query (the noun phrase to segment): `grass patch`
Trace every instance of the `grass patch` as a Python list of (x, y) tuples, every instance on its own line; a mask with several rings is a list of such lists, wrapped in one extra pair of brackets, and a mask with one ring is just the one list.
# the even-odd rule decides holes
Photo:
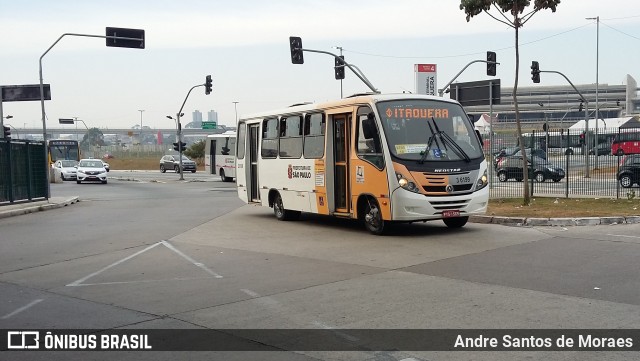
[(488, 208), (487, 215), (498, 216), (528, 217), (547, 218), (582, 217), (625, 216), (640, 215), (640, 199), (579, 198), (551, 198), (540, 197), (532, 199), (531, 205), (527, 206), (522, 205), (524, 199), (520, 198), (490, 200)]

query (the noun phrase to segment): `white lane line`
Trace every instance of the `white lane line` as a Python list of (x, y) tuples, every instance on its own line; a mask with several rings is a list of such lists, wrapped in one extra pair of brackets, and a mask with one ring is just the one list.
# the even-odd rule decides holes
[(241, 291), (252, 297), (257, 298), (262, 297), (259, 294), (253, 291), (246, 289), (241, 289)]
[(44, 300), (42, 299), (36, 299), (28, 304), (22, 307), (21, 307), (10, 313), (1, 317), (1, 319), (7, 319), (17, 314), (26, 310)]
[(161, 241), (150, 246), (129, 256), (125, 258), (115, 262), (105, 267), (100, 270), (93, 273), (76, 281), (66, 285), (66, 286), (73, 287), (80, 286), (84, 281), (120, 264), (129, 260), (155, 247), (159, 245), (165, 241)]
[(187, 255), (183, 253), (177, 249), (172, 245), (166, 241), (162, 241), (161, 243), (163, 244), (168, 248), (187, 260), (196, 266), (202, 269), (206, 272), (212, 275), (216, 278), (223, 278), (223, 277), (207, 267), (203, 264), (199, 262), (196, 261)]
[(640, 236), (623, 235), (606, 234), (607, 236), (618, 237), (635, 238), (640, 238)]

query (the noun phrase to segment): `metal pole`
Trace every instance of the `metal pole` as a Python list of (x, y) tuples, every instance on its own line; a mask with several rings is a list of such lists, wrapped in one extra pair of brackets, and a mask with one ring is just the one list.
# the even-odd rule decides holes
[(238, 120), (237, 107), (238, 101), (234, 101), (233, 104), (234, 102), (235, 117), (235, 121), (237, 127)]
[(146, 110), (138, 110), (140, 113), (140, 142), (142, 145), (142, 138), (143, 120), (143, 112)]
[(493, 164), (494, 143), (493, 126), (493, 90), (492, 81), (489, 81), (489, 99), (490, 121), (489, 119), (490, 125), (489, 127), (490, 131), (490, 136), (489, 141), (490, 145), (489, 149), (490, 157), (489, 155), (490, 163), (490, 181), (489, 183), (490, 189), (493, 188), (493, 179), (495, 171)]
[(182, 136), (180, 118), (180, 112), (178, 112), (177, 115), (178, 130), (177, 131), (178, 142), (179, 156), (179, 171), (180, 175), (179, 180), (184, 180), (183, 174), (182, 153), (183, 155), (182, 142)]

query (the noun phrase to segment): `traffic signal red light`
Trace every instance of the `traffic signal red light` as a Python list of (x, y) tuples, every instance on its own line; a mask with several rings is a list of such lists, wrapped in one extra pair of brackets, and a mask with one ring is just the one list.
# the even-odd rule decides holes
[(9, 126), (4, 126), (3, 124), (3, 138), (8, 140), (11, 139), (11, 130)]
[(290, 37), (290, 43), (291, 59), (293, 64), (303, 64), (304, 62), (302, 46), (301, 38), (299, 37)]
[(345, 73), (344, 56), (340, 56), (335, 58), (335, 64), (334, 68), (335, 72), (335, 78), (336, 80), (340, 80), (345, 78)]
[(487, 54), (487, 75), (490, 76), (495, 76), (496, 74), (496, 53), (494, 52), (488, 51)]
[(531, 69), (532, 79), (534, 83), (540, 83), (540, 76), (539, 63), (536, 61), (532, 61)]
[(205, 94), (208, 95), (212, 92), (212, 79), (211, 75), (207, 75), (206, 77), (205, 84)]

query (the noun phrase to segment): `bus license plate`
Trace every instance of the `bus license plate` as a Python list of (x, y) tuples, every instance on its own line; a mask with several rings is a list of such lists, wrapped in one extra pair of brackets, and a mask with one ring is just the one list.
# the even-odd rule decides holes
[(442, 214), (443, 218), (458, 217), (460, 217), (460, 211), (458, 210), (446, 210), (442, 212)]

